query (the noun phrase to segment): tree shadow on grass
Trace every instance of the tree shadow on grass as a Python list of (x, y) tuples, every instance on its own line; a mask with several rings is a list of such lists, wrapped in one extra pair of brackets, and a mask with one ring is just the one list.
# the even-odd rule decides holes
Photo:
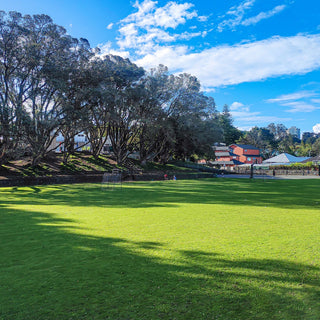
[(66, 227), (72, 220), (55, 218), (55, 214), (18, 210), (0, 205), (1, 256), (0, 293), (0, 319), (147, 319), (318, 319), (320, 314), (319, 268), (312, 266), (288, 261), (255, 259), (235, 260), (217, 252), (193, 251), (184, 250), (171, 252), (174, 259), (165, 260), (156, 257), (153, 252), (170, 249), (165, 244), (157, 242), (134, 242), (119, 238), (86, 236), (79, 234), (76, 228)]
[(320, 209), (320, 203), (318, 192), (320, 181), (316, 180), (266, 180), (212, 179), (203, 179), (205, 180), (179, 181), (178, 183), (173, 181), (159, 182), (127, 183), (122, 186), (118, 185), (113, 189), (104, 188), (96, 184), (59, 185), (35, 187), (13, 188), (2, 189), (1, 193), (8, 196), (1, 199), (2, 203), (38, 204), (47, 205), (54, 204), (58, 205), (132, 208), (155, 207), (178, 207), (180, 203), (201, 204), (219, 204), (273, 207), (280, 208)]

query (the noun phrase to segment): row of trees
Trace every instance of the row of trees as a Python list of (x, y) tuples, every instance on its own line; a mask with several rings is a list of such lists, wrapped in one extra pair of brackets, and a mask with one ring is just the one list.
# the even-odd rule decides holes
[(289, 134), (287, 128), (282, 124), (276, 124), (272, 123), (265, 127), (253, 127), (250, 131), (242, 132), (241, 137), (236, 141), (244, 144), (252, 144), (260, 149), (264, 158), (268, 158), (273, 156), (277, 153), (285, 152), (297, 156), (315, 156), (320, 154), (320, 137), (312, 137), (305, 140), (301, 140), (297, 137)]
[(166, 67), (161, 66), (148, 72), (127, 60), (117, 56), (98, 57), (97, 49), (91, 49), (87, 40), (73, 38), (67, 34), (65, 29), (53, 23), (52, 19), (45, 15), (24, 16), (16, 12), (0, 12), (0, 163), (20, 157), (26, 153), (31, 154), (34, 166), (49, 153), (54, 139), (61, 133), (64, 138), (64, 162), (74, 151), (74, 137), (80, 132), (85, 132), (89, 140), (93, 156), (98, 156), (109, 137), (118, 164), (123, 163), (131, 152), (139, 151), (141, 163), (154, 158), (165, 163), (170, 157), (185, 158), (197, 153), (201, 157), (212, 156), (212, 146), (215, 141), (228, 140), (233, 134), (238, 132), (232, 125), (232, 120), (228, 112), (217, 113), (213, 98), (204, 95), (200, 90), (200, 82), (193, 76), (188, 74), (170, 75)]

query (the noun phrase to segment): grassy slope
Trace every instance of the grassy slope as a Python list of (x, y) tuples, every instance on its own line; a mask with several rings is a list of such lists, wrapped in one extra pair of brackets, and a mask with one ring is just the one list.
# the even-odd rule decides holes
[(0, 319), (228, 319), (320, 319), (320, 218), (319, 181), (302, 180), (296, 181), (256, 181), (229, 179), (214, 179), (201, 181), (174, 181), (126, 184), (113, 190), (96, 185), (82, 185), (11, 188), (0, 189)]
[[(63, 158), (61, 154), (52, 154), (52, 156), (44, 160), (38, 165), (34, 167), (31, 166), (31, 159), (27, 158), (10, 162), (4, 165), (0, 165), (0, 177), (8, 177), (21, 176), (25, 177), (32, 176), (50, 176), (62, 174), (66, 175), (90, 173), (112, 172), (113, 169), (127, 170), (126, 166), (118, 166), (116, 162), (112, 158), (105, 155), (100, 155), (96, 160), (92, 155), (80, 153), (76, 153), (75, 155), (71, 155), (67, 164), (62, 163)], [(194, 170), (173, 164), (168, 164), (164, 165), (151, 162), (145, 166), (141, 166), (137, 160), (128, 160), (137, 168), (142, 170), (144, 172), (192, 172)]]

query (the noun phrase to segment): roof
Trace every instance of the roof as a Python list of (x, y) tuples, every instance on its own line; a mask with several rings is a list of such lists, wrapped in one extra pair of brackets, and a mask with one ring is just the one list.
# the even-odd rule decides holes
[(294, 163), (301, 162), (307, 159), (310, 159), (307, 157), (296, 157), (287, 153), (283, 153), (279, 155), (263, 161), (263, 163), (276, 163), (281, 164), (290, 163)]
[(302, 163), (311, 162), (320, 162), (320, 155), (314, 157), (308, 158), (302, 161)]
[(234, 144), (230, 145), (232, 146), (233, 145), (239, 147), (243, 149), (259, 150), (260, 150), (260, 149), (252, 145), (235, 144)]
[(215, 152), (215, 155), (221, 157), (226, 156), (230, 156), (230, 153), (228, 152)]
[(233, 159), (229, 160), (231, 161), (227, 160), (229, 161), (211, 161), (210, 163), (214, 165), (239, 165), (243, 164), (243, 163), (237, 160)]
[(227, 146), (214, 146), (213, 149), (217, 151), (228, 151), (229, 149), (229, 147)]

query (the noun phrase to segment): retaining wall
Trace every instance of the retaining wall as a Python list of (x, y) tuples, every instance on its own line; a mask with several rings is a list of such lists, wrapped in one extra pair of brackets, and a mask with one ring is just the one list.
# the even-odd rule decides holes
[[(0, 187), (23, 186), (39, 185), (60, 184), (88, 183), (102, 183), (103, 179), (103, 174), (99, 173), (100, 174), (93, 174), (71, 175), (58, 175), (50, 177), (4, 177), (0, 178)], [(123, 181), (143, 181), (164, 180), (164, 175), (156, 173), (148, 173), (144, 174), (139, 174), (123, 175)], [(180, 173), (174, 174), (178, 180), (192, 179), (207, 178), (211, 178), (216, 176), (214, 174), (206, 173), (192, 174)], [(169, 174), (167, 179), (173, 179), (173, 174)]]

